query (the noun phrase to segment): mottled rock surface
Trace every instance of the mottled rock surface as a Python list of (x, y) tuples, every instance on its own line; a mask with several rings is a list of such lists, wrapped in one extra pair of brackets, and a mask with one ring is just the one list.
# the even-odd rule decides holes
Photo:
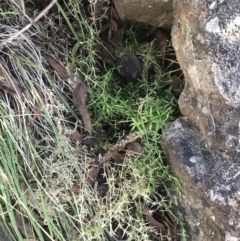
[(115, 6), (117, 10), (120, 17), (123, 21), (128, 20), (143, 22), (149, 24), (153, 26), (160, 27), (171, 28), (171, 27), (173, 23), (173, 13), (172, 4), (173, 0), (114, 0)]
[(189, 236), (188, 241), (238, 241), (240, 236), (239, 219), (240, 221), (240, 163), (232, 162), (221, 155), (210, 149), (206, 145), (205, 139), (198, 128), (191, 124), (187, 118), (180, 118), (163, 130), (163, 136), (161, 143), (172, 170), (179, 179), (183, 187), (183, 195), (182, 200), (178, 200), (175, 205), (175, 210), (180, 218), (185, 221), (187, 233)]
[(201, 241), (205, 240), (220, 241), (240, 241), (240, 128), (240, 23), (240, 0), (224, 0), (218, 1), (200, 0), (196, 1), (188, 0), (183, 1), (173, 0), (174, 21), (172, 32), (172, 42), (180, 65), (185, 77), (185, 88), (179, 99), (179, 104), (181, 112), (184, 117), (179, 119), (164, 130), (161, 142), (173, 170), (183, 185), (183, 200), (176, 205), (186, 222), (190, 241)]
[(240, 0), (234, 0), (210, 1), (207, 0), (191, 1), (180, 1), (174, 0), (174, 24), (172, 30), (172, 39), (174, 48), (179, 62), (185, 76), (185, 88), (180, 98), (179, 102), (181, 113), (198, 126), (205, 138), (208, 146), (235, 161), (239, 160), (240, 154), (240, 60)]

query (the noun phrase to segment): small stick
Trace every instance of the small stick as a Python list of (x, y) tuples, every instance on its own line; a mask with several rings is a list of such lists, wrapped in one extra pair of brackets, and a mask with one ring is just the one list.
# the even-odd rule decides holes
[(32, 22), (31, 22), (21, 30), (19, 31), (11, 37), (1, 43), (0, 47), (1, 47), (10, 42), (11, 42), (26, 31), (35, 23), (49, 11), (58, 0), (52, 0), (46, 8), (41, 11), (37, 17), (32, 20)]

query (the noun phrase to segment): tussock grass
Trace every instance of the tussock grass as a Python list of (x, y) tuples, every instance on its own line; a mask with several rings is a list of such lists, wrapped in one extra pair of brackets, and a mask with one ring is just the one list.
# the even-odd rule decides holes
[[(12, 79), (26, 88), (23, 98), (0, 92), (0, 190), (1, 216), (4, 222), (9, 225), (14, 240), (87, 240), (160, 240), (164, 238), (147, 224), (144, 217), (143, 208), (161, 205), (170, 212), (170, 202), (157, 191), (160, 185), (167, 193), (166, 181), (172, 182), (180, 190), (180, 184), (170, 173), (169, 168), (164, 165), (158, 143), (160, 130), (171, 117), (176, 106), (176, 100), (169, 88), (165, 90), (160, 99), (156, 92), (166, 75), (161, 72), (157, 60), (159, 54), (153, 57), (151, 44), (142, 45), (138, 50), (130, 45), (126, 47), (140, 54), (145, 64), (143, 78), (137, 85), (130, 85), (120, 88), (114, 78), (113, 69), (98, 70), (99, 65), (93, 47), (99, 40), (99, 31), (106, 27), (104, 23), (108, 1), (90, 1), (89, 7), (93, 16), (87, 21), (82, 10), (82, 2), (71, 0), (63, 4), (57, 3), (59, 13), (57, 17), (62, 19), (71, 31), (65, 30), (60, 34), (53, 21), (54, 17), (50, 13), (9, 44), (0, 45), (0, 62)], [(98, 149), (90, 149), (71, 139), (71, 134), (82, 125), (70, 96), (72, 90), (71, 86), (56, 75), (47, 70), (46, 54), (49, 54), (66, 66), (68, 61), (84, 75), (91, 98), (88, 107), (91, 114), (95, 133), (99, 132), (104, 123), (112, 124), (116, 133), (115, 138), (125, 134), (117, 128), (122, 124), (128, 125), (133, 130), (141, 131), (144, 135), (141, 141), (144, 150), (139, 157), (128, 154), (123, 164), (105, 163), (104, 168), (109, 189), (104, 200), (99, 197), (96, 186), (91, 188), (85, 183), (84, 174), (96, 156)], [(5, 4), (0, 13), (0, 40), (3, 42), (28, 24), (30, 18), (19, 1), (11, 0), (12, 5)], [(150, 64), (154, 66), (157, 80), (149, 84), (147, 73)], [(43, 112), (30, 126), (26, 126), (40, 105)], [(72, 187), (77, 183), (81, 184), (80, 192), (71, 192)], [(64, 40), (65, 35), (72, 48), (59, 43)], [(42, 91), (45, 101), (44, 105), (38, 91)], [(106, 148), (112, 145), (106, 142), (100, 144)], [(73, 22), (78, 23), (78, 28), (74, 27)], [(57, 41), (51, 41), (55, 36)]]

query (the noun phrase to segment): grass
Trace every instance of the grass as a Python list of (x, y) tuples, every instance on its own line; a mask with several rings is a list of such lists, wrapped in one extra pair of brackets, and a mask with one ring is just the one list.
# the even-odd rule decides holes
[[(171, 183), (180, 192), (180, 184), (164, 163), (159, 144), (161, 129), (166, 123), (174, 118), (174, 112), (177, 107), (177, 101), (170, 88), (165, 88), (161, 96), (157, 94), (158, 86), (165, 86), (170, 80), (168, 74), (163, 73), (159, 65), (162, 56), (153, 49), (154, 42), (138, 46), (126, 41), (125, 49), (141, 56), (144, 64), (143, 76), (137, 84), (130, 84), (120, 87), (114, 74), (118, 66), (111, 68), (105, 66), (101, 67), (92, 46), (99, 42), (99, 29), (105, 28), (103, 16), (105, 12), (98, 13), (98, 9), (104, 10), (106, 6), (89, 5), (95, 15), (88, 22), (76, 1), (71, 0), (65, 7), (58, 3), (59, 17), (63, 19), (70, 30), (66, 32), (72, 45), (72, 49), (65, 49), (62, 55), (58, 44), (38, 45), (30, 37), (39, 34), (39, 40), (49, 35), (47, 27), (51, 20), (51, 14), (26, 32), (24, 38), (15, 40), (14, 45), (1, 46), (1, 62), (7, 72), (16, 78), (18, 83), (26, 87), (25, 100), (1, 92), (0, 101), (0, 173), (1, 177), (0, 188), (1, 217), (11, 231), (14, 240), (86, 240), (117, 240), (121, 238), (127, 240), (163, 240), (162, 236), (146, 223), (143, 212), (144, 207), (163, 206), (174, 216), (179, 225), (183, 225), (171, 212), (171, 199), (166, 183)], [(43, 52), (51, 53), (59, 62), (66, 54), (73, 68), (77, 68), (84, 74), (88, 87), (90, 98), (88, 109), (91, 116), (95, 134), (99, 133), (106, 123), (115, 130), (115, 140), (123, 136), (129, 131), (139, 131), (143, 133), (141, 143), (143, 150), (140, 156), (127, 155), (123, 164), (105, 163), (104, 168), (109, 189), (105, 201), (99, 198), (95, 187), (90, 189), (84, 182), (84, 174), (101, 147), (108, 149), (112, 144), (113, 140), (102, 142), (97, 147), (90, 149), (71, 139), (71, 135), (81, 124), (69, 94), (72, 90), (69, 85), (54, 74), (48, 74)], [(16, 1), (14, 7), (7, 6), (1, 14), (1, 23), (9, 23), (8, 33), (0, 38), (4, 39), (24, 27), (27, 22), (20, 4)], [(39, 104), (44, 112), (29, 128), (27, 124)], [(77, 183), (81, 183), (82, 187), (79, 193), (71, 192), (72, 187)], [(37, 91), (41, 89), (47, 104), (43, 103)], [(150, 66), (154, 72), (154, 81), (150, 81), (149, 70)], [(128, 32), (132, 39), (136, 35), (131, 28)], [(159, 187), (161, 187), (168, 196), (159, 193)], [(73, 26), (73, 22), (79, 23), (78, 30)]]

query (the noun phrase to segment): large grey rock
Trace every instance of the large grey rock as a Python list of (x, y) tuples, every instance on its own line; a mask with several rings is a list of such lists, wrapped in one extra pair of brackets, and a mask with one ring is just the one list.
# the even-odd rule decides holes
[(193, 1), (189, 0), (183, 1), (174, 0), (174, 24), (172, 30), (172, 41), (179, 62), (185, 76), (185, 87), (179, 101), (181, 113), (200, 128), (208, 146), (224, 155), (233, 161), (239, 160), (240, 154), (240, 68), (240, 0), (229, 0), (213, 1), (203, 0)]
[(183, 188), (183, 195), (180, 201), (176, 196), (175, 210), (179, 216), (185, 221), (187, 232), (189, 236), (188, 241), (236, 241), (240, 240), (240, 173), (240, 162), (233, 162), (205, 146), (206, 141), (199, 129), (189, 122), (188, 118), (180, 118), (163, 130), (163, 136), (161, 143), (172, 170), (179, 179)]
[(171, 27), (173, 23), (173, 13), (172, 4), (173, 0), (114, 0), (114, 3), (117, 11), (120, 17), (123, 21), (128, 20), (143, 22), (152, 25), (152, 26), (161, 27), (171, 28)]
[(185, 77), (185, 88), (179, 99), (179, 106), (184, 118), (181, 118), (164, 130), (161, 142), (173, 170), (183, 185), (183, 200), (176, 205), (177, 209), (182, 211), (183, 217), (186, 221), (189, 237), (193, 241), (214, 240), (236, 241), (240, 240), (240, 129), (240, 16), (240, 0), (226, 0), (216, 1), (200, 0), (196, 1), (188, 0), (182, 1), (174, 0), (173, 8), (174, 12), (174, 22), (172, 30), (172, 42), (180, 65)]

